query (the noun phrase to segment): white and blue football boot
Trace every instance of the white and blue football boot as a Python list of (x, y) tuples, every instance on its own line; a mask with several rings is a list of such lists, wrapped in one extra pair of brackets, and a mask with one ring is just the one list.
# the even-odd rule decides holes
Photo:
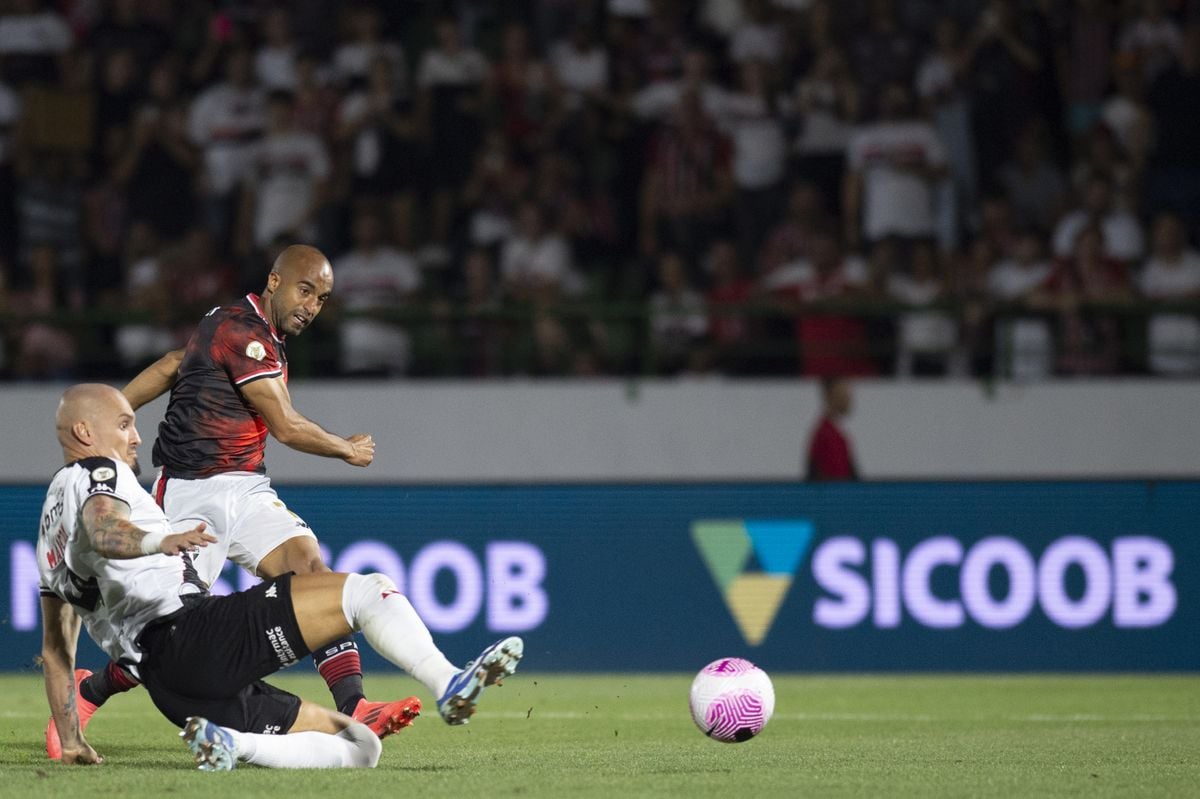
[(198, 769), (204, 771), (221, 771), (232, 770), (236, 764), (236, 747), (233, 737), (228, 730), (201, 717), (189, 717), (180, 734), (193, 754)]
[(523, 642), (521, 638), (513, 636), (496, 642), (485, 649), (463, 669), (452, 678), (445, 692), (437, 702), (439, 712), (446, 723), (452, 725), (466, 724), (474, 712), (478, 698), (485, 687), (501, 683), (504, 678), (514, 673), (523, 655)]

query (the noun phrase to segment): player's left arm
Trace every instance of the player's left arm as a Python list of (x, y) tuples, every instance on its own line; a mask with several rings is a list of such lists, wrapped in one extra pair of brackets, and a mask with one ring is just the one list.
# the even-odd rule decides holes
[(81, 620), (71, 605), (56, 596), (43, 593), (41, 600), (43, 628), (42, 662), (45, 691), (62, 746), (62, 763), (67, 764), (95, 764), (103, 762), (103, 758), (88, 744), (83, 735), (77, 708), (74, 675), (75, 658)]
[(193, 548), (215, 543), (217, 539), (205, 531), (206, 525), (202, 522), (195, 527), (182, 533), (168, 534), (143, 530), (129, 520), (130, 507), (124, 500), (109, 494), (97, 493), (90, 496), (82, 506), (80, 519), (94, 550), (103, 557), (111, 559), (131, 559), (153, 554), (176, 555)]
[(121, 391), (135, 411), (170, 390), (178, 379), (180, 366), (185, 353), (185, 349), (178, 349), (167, 353), (133, 378)]

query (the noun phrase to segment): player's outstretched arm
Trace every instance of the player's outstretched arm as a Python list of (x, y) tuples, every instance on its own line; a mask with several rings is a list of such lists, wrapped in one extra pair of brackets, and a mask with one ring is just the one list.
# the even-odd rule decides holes
[(132, 379), (122, 390), (132, 408), (136, 410), (160, 396), (172, 388), (178, 377), (180, 365), (185, 353), (184, 348), (167, 353)]
[(62, 762), (66, 764), (95, 764), (103, 762), (103, 758), (88, 744), (83, 735), (77, 708), (74, 669), (76, 649), (81, 622), (79, 617), (68, 603), (55, 596), (41, 596), (43, 631), (42, 664), (46, 695), (62, 746)]
[(188, 550), (216, 542), (216, 538), (205, 531), (205, 524), (201, 523), (189, 530), (179, 533), (166, 533), (143, 530), (129, 521), (130, 506), (119, 498), (97, 493), (86, 500), (81, 510), (81, 521), (94, 549), (102, 557), (113, 559), (129, 559), (155, 554), (176, 555)]
[(358, 434), (343, 438), (329, 432), (305, 417), (293, 408), (285, 382), (280, 378), (263, 378), (241, 386), (242, 394), (262, 417), (271, 435), (290, 448), (306, 453), (341, 459), (354, 466), (368, 466), (373, 460), (375, 444), (370, 435)]

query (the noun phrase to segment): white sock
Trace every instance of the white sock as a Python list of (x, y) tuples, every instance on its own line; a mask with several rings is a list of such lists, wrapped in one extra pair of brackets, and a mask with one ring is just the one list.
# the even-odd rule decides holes
[(373, 649), (394, 664), (403, 669), (424, 685), (436, 698), (440, 698), (459, 669), (448, 661), (434, 643), (430, 633), (405, 596), (399, 593), (390, 578), (381, 574), (349, 574), (345, 583), (342, 606), (346, 618), (351, 627), (362, 632)]
[(336, 735), (312, 731), (308, 731), (283, 735), (267, 735), (232, 731), (236, 746), (236, 757), (240, 761), (271, 768), (293, 769), (306, 768), (375, 768), (383, 748), (379, 738), (365, 725), (354, 723)]

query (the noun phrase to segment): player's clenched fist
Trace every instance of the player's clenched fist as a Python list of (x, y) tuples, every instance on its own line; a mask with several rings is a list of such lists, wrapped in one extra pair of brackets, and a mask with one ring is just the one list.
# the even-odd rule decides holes
[(343, 459), (351, 465), (366, 467), (373, 461), (375, 446), (372, 436), (364, 434), (356, 434), (345, 439), (351, 446), (351, 453)]

